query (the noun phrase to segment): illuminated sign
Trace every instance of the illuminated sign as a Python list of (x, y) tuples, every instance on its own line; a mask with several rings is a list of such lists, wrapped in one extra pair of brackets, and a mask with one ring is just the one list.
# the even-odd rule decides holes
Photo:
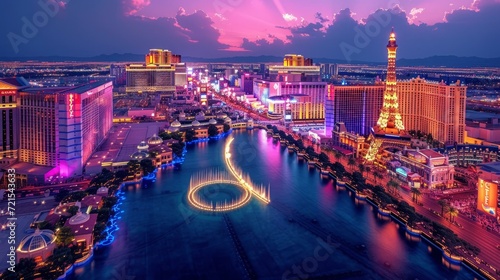
[(406, 177), (407, 176), (407, 172), (404, 168), (398, 167), (397, 169), (396, 167), (396, 172), (401, 175)]
[(69, 94), (68, 108), (69, 118), (74, 118), (74, 96), (73, 94)]
[(484, 213), (494, 217), (496, 217), (497, 211), (498, 190), (498, 186), (496, 183), (485, 181), (482, 179), (478, 179), (478, 202), (477, 209)]
[[(285, 111), (285, 120), (290, 121), (292, 120), (292, 112), (288, 107)], [(287, 105), (289, 105), (288, 103)]]
[(3, 95), (12, 94), (16, 94), (16, 91), (14, 90), (0, 90), (0, 94)]
[(281, 84), (279, 83), (272, 83), (272, 85), (269, 90), (269, 97), (272, 97), (282, 95), (280, 94), (281, 88)]

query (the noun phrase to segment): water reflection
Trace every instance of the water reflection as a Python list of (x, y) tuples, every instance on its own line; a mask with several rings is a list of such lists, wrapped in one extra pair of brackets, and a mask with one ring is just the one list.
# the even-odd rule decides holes
[[(342, 246), (318, 265), (317, 269), (308, 273), (312, 277), (323, 275), (336, 275), (350, 271), (362, 271), (362, 278), (381, 279), (393, 278), (402, 279), (473, 279), (472, 273), (465, 269), (459, 270), (442, 264), (442, 255), (427, 244), (407, 237), (405, 229), (379, 213), (370, 205), (353, 197), (353, 193), (335, 185), (333, 180), (325, 181), (320, 178), (318, 169), (309, 170), (305, 162), (299, 162), (295, 154), (290, 154), (263, 131), (245, 132), (234, 132), (235, 141), (234, 158), (234, 163), (250, 175), (257, 184), (271, 184), (271, 203), (267, 205), (253, 201), (242, 208), (226, 214), (234, 230), (234, 235), (229, 234), (228, 223), (223, 216), (201, 213), (190, 208), (185, 199), (190, 176), (203, 169), (224, 168), (223, 155), (224, 140), (204, 142), (189, 146), (185, 162), (181, 170), (164, 169), (151, 188), (127, 187), (124, 212), (115, 241), (110, 247), (98, 252), (91, 264), (76, 270), (75, 279), (115, 279), (124, 266), (125, 276), (136, 279), (199, 279), (242, 279), (246, 277), (238, 250), (243, 250), (248, 262), (260, 279), (279, 279), (295, 265), (314, 255), (319, 235), (327, 235), (340, 242)], [(234, 238), (238, 239), (241, 248), (236, 250)]]

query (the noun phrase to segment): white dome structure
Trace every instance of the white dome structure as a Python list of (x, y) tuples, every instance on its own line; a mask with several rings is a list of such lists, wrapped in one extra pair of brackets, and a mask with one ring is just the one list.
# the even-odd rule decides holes
[(227, 114), (220, 112), (222, 113), (219, 113), (216, 115), (217, 119), (225, 119), (227, 116)]
[(46, 260), (52, 253), (54, 249), (55, 245), (56, 236), (53, 231), (49, 230), (42, 230), (36, 229), (35, 232), (23, 238), (19, 244), (17, 251), (17, 262), (22, 258), (32, 258), (36, 259), (41, 258), (42, 261)]
[(149, 149), (149, 145), (144, 141), (141, 141), (141, 142), (137, 147), (138, 150), (141, 151), (147, 151)]
[(101, 196), (107, 196), (109, 192), (109, 189), (108, 188), (103, 186), (104, 187), (101, 187), (97, 190), (96, 195)]
[(214, 119), (210, 119), (209, 122), (209, 124), (214, 125), (218, 124), (216, 123), (218, 122)]
[(149, 138), (147, 143), (149, 144), (147, 145), (153, 145), (151, 146), (159, 145), (163, 143), (163, 139), (155, 134), (153, 136)]
[(186, 115), (184, 111), (181, 111), (179, 114), (179, 120), (184, 121), (186, 120)]
[(70, 218), (68, 222), (70, 226), (71, 225), (78, 225), (82, 224), (86, 222), (90, 219), (90, 215), (86, 214), (87, 213), (83, 213), (79, 211), (78, 210), (77, 214), (76, 214)]
[(192, 126), (194, 127), (198, 127), (202, 124), (197, 120), (196, 120), (192, 122)]
[(170, 126), (175, 128), (179, 128), (181, 127), (181, 123), (177, 120), (176, 120), (172, 122)]
[(196, 120), (200, 121), (204, 121), (206, 119), (205, 115), (203, 111), (200, 111), (195, 117)]
[(233, 123), (232, 122), (232, 119), (228, 117), (227, 117), (224, 119), (224, 123), (229, 124)]
[(134, 153), (131, 156), (131, 158), (135, 160), (139, 160), (139, 161), (148, 157), (148, 153), (147, 153), (143, 151), (138, 151)]

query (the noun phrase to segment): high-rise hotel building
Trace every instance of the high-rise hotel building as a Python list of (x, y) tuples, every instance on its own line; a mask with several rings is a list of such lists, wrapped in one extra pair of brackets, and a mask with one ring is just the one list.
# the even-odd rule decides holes
[(368, 135), (372, 126), (377, 122), (383, 102), (384, 86), (380, 81), (373, 85), (345, 86), (339, 86), (329, 85), (328, 92), (325, 103), (325, 121), (326, 135), (331, 136), (336, 122), (343, 122), (347, 132), (362, 135)]
[(324, 102), (327, 91), (327, 83), (321, 82), (319, 66), (312, 66), (312, 61), (299, 55), (288, 55), (285, 56), (283, 65), (279, 65), (269, 66), (269, 71), (270, 77), (267, 79), (254, 79), (253, 86), (253, 94), (268, 110), (270, 114), (283, 116), (286, 121), (303, 121), (324, 120)]
[(145, 64), (131, 64), (126, 66), (127, 79), (126, 84), (126, 91), (129, 92), (145, 93), (149, 92), (156, 93), (164, 93), (173, 95), (177, 86), (183, 86), (187, 84), (187, 73), (186, 65), (181, 62), (181, 56), (172, 54), (169, 50), (151, 49), (145, 58)]
[[(467, 88), (459, 83), (448, 85), (443, 82), (439, 83), (429, 81), (418, 77), (410, 80), (398, 81), (396, 86), (399, 103), (399, 111), (404, 122), (406, 130), (419, 130), (425, 133), (431, 133), (434, 139), (446, 144), (464, 143), (466, 94)], [(326, 100), (325, 107), (326, 116), (325, 121), (327, 133), (333, 129), (333, 125), (337, 122), (344, 122), (348, 131), (367, 136), (370, 131), (370, 127), (376, 125), (383, 102), (383, 94), (385, 86), (381, 83), (370, 86), (332, 86)]]
[(419, 130), (423, 132), (432, 134), (433, 138), (448, 145), (456, 143), (460, 144), (464, 143), (466, 100), (466, 95), (467, 87), (463, 85), (458, 81), (454, 84), (448, 85), (443, 82), (431, 82), (418, 77), (410, 80), (398, 82), (397, 89), (401, 114), (406, 126), (407, 130)]
[(0, 79), (0, 167), (8, 166), (17, 160), (18, 156), (19, 142), (19, 127), (18, 123), (19, 91), (25, 88), (29, 87), (29, 83), (23, 78), (7, 78), (3, 79)]
[(58, 177), (64, 179), (82, 174), (85, 163), (105, 138), (112, 125), (113, 119), (113, 87), (111, 82), (99, 82), (70, 88), (27, 88), (20, 92), (19, 120), (20, 136), (19, 162), (13, 166), (23, 179), (21, 184), (41, 183)]

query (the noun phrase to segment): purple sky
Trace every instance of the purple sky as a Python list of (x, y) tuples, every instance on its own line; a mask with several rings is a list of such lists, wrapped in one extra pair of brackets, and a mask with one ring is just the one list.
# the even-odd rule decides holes
[[(54, 14), (43, 18), (44, 8), (36, 1), (4, 0), (0, 15), (2, 22), (0, 26), (0, 56), (43, 56), (47, 55), (88, 56), (125, 52), (143, 54), (150, 48), (165, 48), (186, 56), (211, 57), (250, 55), (281, 55), (285, 53), (299, 53), (309, 56), (351, 60), (382, 61), (385, 57), (385, 45), (391, 27), (395, 26), (400, 47), (399, 57), (414, 58), (442, 55), (500, 57), (500, 37), (497, 30), (500, 25), (500, 0), (268, 0), (43, 0), (39, 1), (51, 4), (57, 1), (61, 4)], [(35, 32), (26, 26), (26, 22), (34, 23), (34, 18), (38, 20)]]
[(457, 9), (466, 9), (477, 10), (473, 0), (406, 0), (402, 1), (394, 0), (337, 0), (333, 1), (317, 0), (302, 1), (286, 0), (217, 0), (213, 1), (197, 0), (188, 1), (180, 0), (135, 0), (131, 3), (137, 7), (131, 14), (149, 17), (174, 17), (181, 9), (187, 13), (192, 13), (198, 10), (204, 11), (214, 22), (213, 26), (221, 32), (220, 42), (231, 45), (231, 49), (240, 49), (244, 38), (252, 40), (267, 38), (270, 33), (285, 41), (287, 36), (291, 35), (291, 31), (285, 32), (277, 26), (298, 27), (308, 23), (313, 23), (317, 21), (316, 15), (319, 11), (325, 19), (332, 20), (335, 14), (344, 9), (350, 9), (355, 20), (361, 22), (378, 9), (391, 9), (397, 6), (406, 13), (409, 22), (418, 25), (424, 23), (430, 25), (446, 21), (446, 14), (451, 13)]

